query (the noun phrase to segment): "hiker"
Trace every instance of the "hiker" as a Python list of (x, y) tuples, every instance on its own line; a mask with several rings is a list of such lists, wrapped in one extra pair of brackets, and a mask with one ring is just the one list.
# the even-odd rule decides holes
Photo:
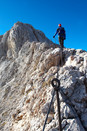
[(62, 49), (64, 48), (64, 41), (66, 38), (65, 30), (61, 25), (60, 23), (58, 26), (58, 28), (54, 36), (53, 37), (54, 39), (57, 34), (58, 34), (59, 43)]

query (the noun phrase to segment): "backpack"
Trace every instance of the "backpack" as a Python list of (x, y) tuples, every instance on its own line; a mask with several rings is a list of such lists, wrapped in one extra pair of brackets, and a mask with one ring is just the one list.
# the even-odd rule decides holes
[(65, 34), (65, 30), (62, 26), (61, 28), (58, 28), (58, 33), (59, 37), (63, 37), (65, 39), (66, 38)]

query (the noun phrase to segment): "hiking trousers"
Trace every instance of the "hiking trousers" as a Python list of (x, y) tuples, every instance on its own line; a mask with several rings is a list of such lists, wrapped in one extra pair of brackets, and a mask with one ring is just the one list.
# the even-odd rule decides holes
[(64, 48), (64, 38), (62, 37), (58, 37), (60, 46), (62, 47), (60, 48)]

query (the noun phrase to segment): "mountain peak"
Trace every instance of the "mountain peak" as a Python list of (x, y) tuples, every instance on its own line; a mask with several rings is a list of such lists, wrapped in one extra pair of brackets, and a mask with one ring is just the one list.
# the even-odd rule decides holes
[(52, 43), (45, 35), (42, 31), (35, 29), (32, 25), (23, 23), (21, 22), (17, 22), (17, 24), (16, 22), (11, 30), (15, 30), (13, 31), (19, 34), (16, 35), (19, 35), (20, 38), (21, 36), (23, 41), (21, 42), (24, 42), (28, 40), (30, 42), (36, 41), (37, 42), (43, 42)]
[(44, 42), (50, 44), (52, 44), (52, 41), (49, 40), (42, 31), (38, 30), (36, 30), (33, 26), (29, 24), (25, 24), (21, 22), (16, 22), (18, 23), (15, 23), (13, 27), (7, 32), (2, 36), (1, 35), (0, 44), (0, 51), (1, 49), (0, 53), (0, 57), (4, 56), (2, 55), (7, 55), (7, 57), (12, 56), (12, 55), (16, 56), (15, 54), (19, 53), (18, 52), (21, 48), (26, 42), (42, 42), (40, 43)]

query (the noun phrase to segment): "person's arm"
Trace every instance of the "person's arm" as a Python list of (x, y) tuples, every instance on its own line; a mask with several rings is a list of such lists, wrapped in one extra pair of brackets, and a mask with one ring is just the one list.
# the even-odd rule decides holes
[(53, 38), (57, 35), (58, 31), (58, 30), (57, 28), (55, 35), (54, 34)]

